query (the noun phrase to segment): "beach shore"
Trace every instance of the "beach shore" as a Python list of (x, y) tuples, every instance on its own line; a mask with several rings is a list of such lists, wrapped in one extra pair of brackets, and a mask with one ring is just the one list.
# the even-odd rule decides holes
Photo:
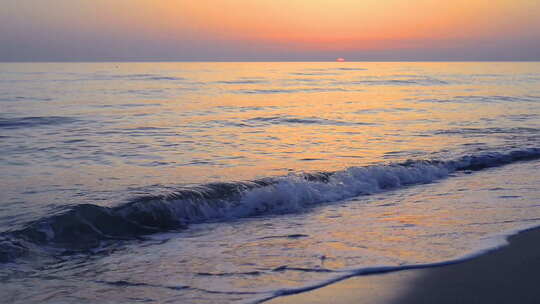
[(414, 270), (407, 270), (390, 273), (354, 277), (316, 290), (289, 296), (280, 297), (267, 302), (274, 304), (332, 303), (355, 304), (370, 303), (397, 304), (438, 303), (436, 304), (454, 303), (540, 303), (540, 289), (539, 285), (540, 271), (540, 229), (536, 228), (522, 232), (509, 238), (509, 245), (464, 262), (450, 265)]

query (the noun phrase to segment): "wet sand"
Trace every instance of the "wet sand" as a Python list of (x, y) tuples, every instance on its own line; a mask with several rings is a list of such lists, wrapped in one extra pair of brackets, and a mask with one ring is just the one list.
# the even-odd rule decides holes
[(274, 304), (334, 303), (359, 304), (367, 303), (400, 304), (435, 303), (440, 304), (455, 303), (518, 303), (522, 304), (533, 303), (540, 303), (540, 228), (522, 232), (509, 238), (510, 245), (501, 248), (481, 256), (461, 263), (437, 267), (413, 270), (407, 270), (390, 273), (355, 277), (312, 291), (290, 296), (279, 297), (268, 302)]

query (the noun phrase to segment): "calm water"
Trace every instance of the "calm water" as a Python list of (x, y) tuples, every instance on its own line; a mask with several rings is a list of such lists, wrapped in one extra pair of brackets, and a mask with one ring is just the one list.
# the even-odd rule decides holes
[(498, 244), (494, 236), (540, 223), (540, 63), (347, 63), (0, 63), (0, 289), (0, 295), (10, 303), (247, 303), (331, 281), (375, 266), (398, 266), (446, 261)]

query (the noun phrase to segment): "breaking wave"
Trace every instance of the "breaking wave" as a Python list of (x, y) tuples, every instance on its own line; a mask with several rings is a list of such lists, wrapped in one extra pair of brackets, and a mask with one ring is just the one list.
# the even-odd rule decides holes
[(6, 262), (28, 253), (28, 244), (51, 247), (69, 252), (78, 252), (96, 248), (106, 241), (135, 239), (148, 234), (185, 228), (191, 224), (212, 221), (224, 221), (232, 219), (260, 215), (285, 213), (301, 211), (318, 204), (334, 202), (363, 195), (368, 195), (391, 189), (418, 184), (429, 183), (447, 177), (451, 174), (460, 171), (471, 171), (498, 166), (515, 162), (540, 158), (540, 148), (529, 148), (502, 153), (495, 152), (464, 156), (453, 160), (412, 160), (401, 163), (360, 167), (353, 167), (340, 171), (296, 174), (287, 176), (262, 179), (244, 182), (231, 182), (213, 183), (189, 187), (183, 187), (167, 193), (137, 197), (126, 203), (115, 207), (105, 207), (89, 204), (76, 205), (63, 213), (43, 218), (29, 224), (20, 230), (3, 233), (0, 237), (0, 262)]

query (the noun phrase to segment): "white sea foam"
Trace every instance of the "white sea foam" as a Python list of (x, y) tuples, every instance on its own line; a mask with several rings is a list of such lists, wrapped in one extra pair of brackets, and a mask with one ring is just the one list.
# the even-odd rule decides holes
[(180, 222), (187, 224), (219, 219), (223, 220), (270, 213), (282, 213), (298, 211), (319, 204), (338, 201), (363, 195), (368, 195), (391, 189), (417, 184), (429, 183), (445, 178), (453, 172), (467, 170), (478, 170), (522, 160), (540, 158), (540, 148), (529, 148), (531, 149), (515, 150), (504, 153), (496, 152), (465, 156), (455, 160), (443, 161), (410, 161), (405, 163), (362, 167), (352, 167), (342, 171), (323, 173), (318, 177), (307, 178), (303, 175), (292, 175), (272, 179), (264, 183), (231, 183), (225, 191), (222, 186), (208, 185), (198, 189), (195, 197), (191, 192), (188, 197), (182, 192), (167, 196), (159, 196), (152, 199), (145, 199), (120, 208), (119, 212), (128, 218), (134, 214), (143, 213), (149, 214), (156, 218), (162, 218), (164, 214)]
[(250, 302), (254, 304), (258, 303), (262, 303), (278, 297), (297, 294), (310, 291), (328, 286), (333, 284), (353, 277), (376, 274), (382, 274), (386, 273), (410, 270), (431, 268), (445, 266), (462, 263), (471, 260), (509, 245), (509, 238), (520, 233), (530, 230), (540, 228), (539, 224), (526, 225), (497, 234), (488, 236), (483, 239), (478, 246), (462, 256), (452, 259), (433, 263), (413, 264), (394, 266), (376, 266), (364, 267), (356, 269), (345, 269), (335, 273), (343, 273), (330, 279), (314, 284), (296, 288), (281, 289), (273, 292), (268, 296), (261, 297)]

